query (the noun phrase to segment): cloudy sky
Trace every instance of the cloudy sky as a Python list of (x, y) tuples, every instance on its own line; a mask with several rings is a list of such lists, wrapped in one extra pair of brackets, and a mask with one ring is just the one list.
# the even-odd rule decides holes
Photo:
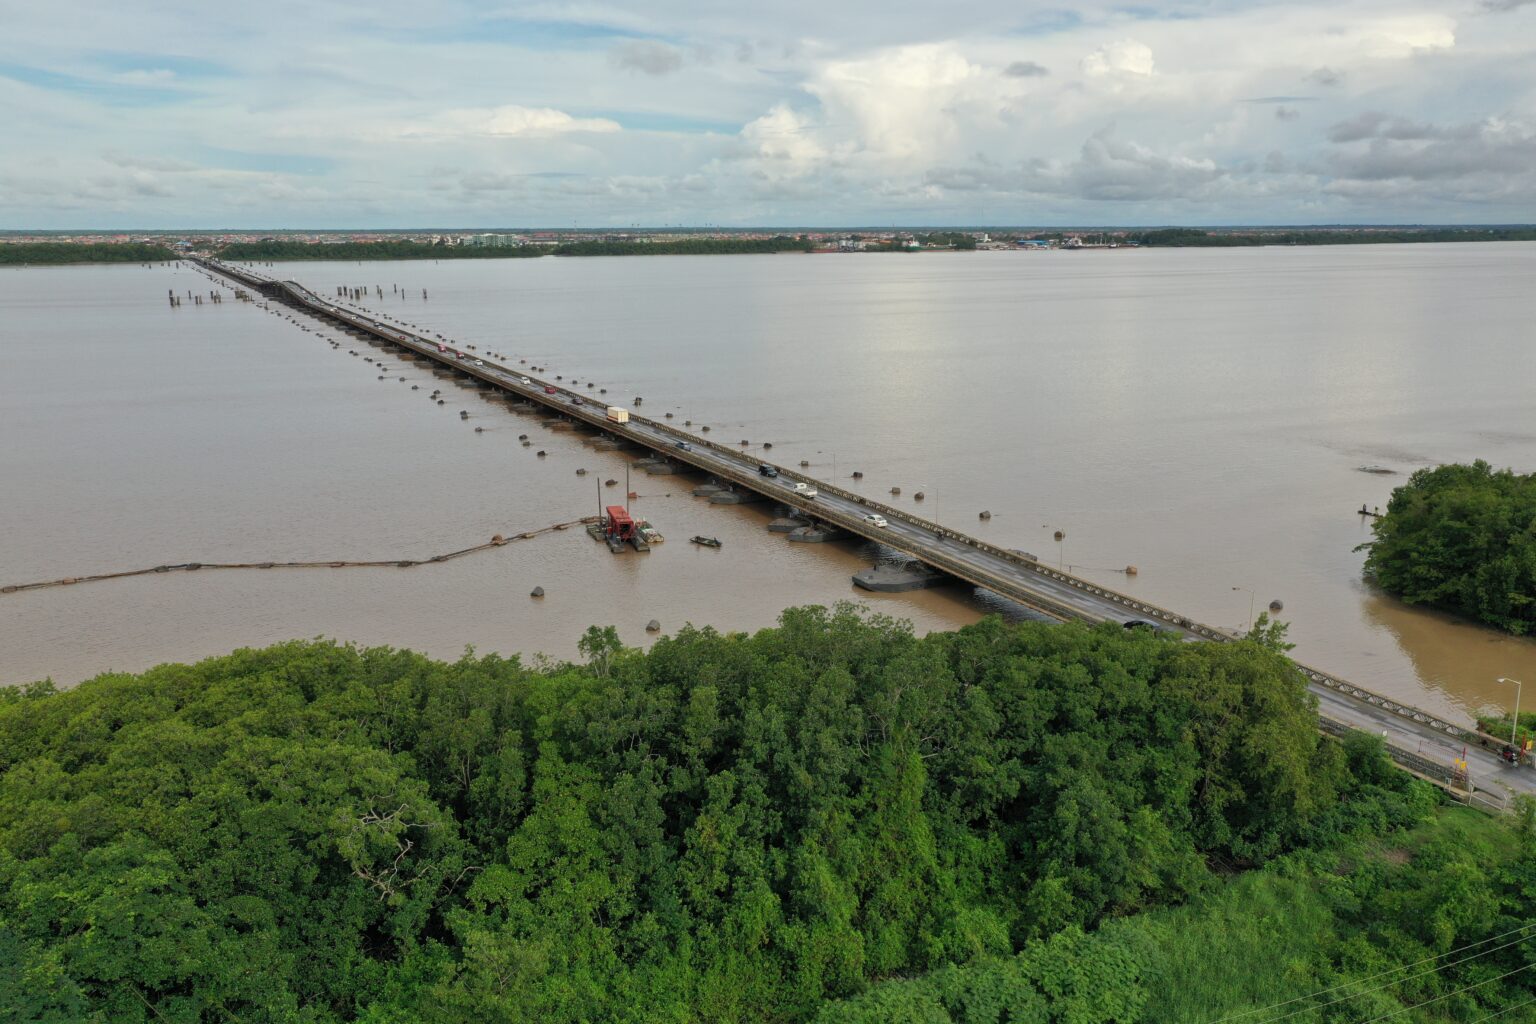
[(867, 0), (785, 0), (756, 4), (334, 0), (217, 5), (169, 0), (0, 0), (0, 228), (964, 224), (1161, 224), (1536, 221), (1536, 0), (1312, 0), (1277, 3), (1207, 0), (1054, 5), (1027, 0), (897, 4)]

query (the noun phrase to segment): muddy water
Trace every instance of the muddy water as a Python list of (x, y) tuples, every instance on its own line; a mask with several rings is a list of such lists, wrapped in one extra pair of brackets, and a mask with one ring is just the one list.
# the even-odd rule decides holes
[[(1207, 251), (607, 259), (284, 265), (282, 273), (328, 295), (340, 284), (383, 285), (369, 308), (608, 389), (608, 399), (711, 427), (711, 439), (773, 444), (772, 457), (910, 508), (922, 489), (924, 514), (1213, 623), (1236, 628), (1277, 598), (1304, 660), (1445, 713), (1508, 702), (1497, 675), (1536, 680), (1536, 646), (1399, 605), (1359, 583), (1360, 504), (1377, 505), (1416, 467), (1478, 457), (1526, 471), (1536, 468), (1536, 418), (1528, 395), (1536, 354), (1527, 342), (1536, 246), (1507, 244)], [(179, 561), (418, 557), (589, 513), (629, 461), (388, 354), (386, 372), (319, 337), (250, 304), (167, 307), (166, 290), (207, 292), (208, 282), (188, 269), (72, 268), (0, 273), (0, 583)], [(853, 591), (848, 575), (879, 555), (864, 544), (797, 546), (766, 532), (767, 506), (717, 507), (689, 495), (692, 479), (635, 475), (636, 508), (669, 538), (652, 554), (615, 557), (575, 530), (442, 565), (411, 569), (179, 574), (0, 597), (0, 682), (50, 676), (62, 682), (293, 637), (324, 635), (455, 655), (465, 647), (567, 658), (586, 625), (613, 623), (630, 643), (646, 643), (646, 620), (744, 630), (769, 625), (784, 605), (856, 597), (927, 630), (970, 622), (992, 606), (960, 589), (876, 598)], [(695, 532), (722, 538), (720, 551), (687, 544)], [(435, 387), (451, 392), (442, 408), (425, 397)]]

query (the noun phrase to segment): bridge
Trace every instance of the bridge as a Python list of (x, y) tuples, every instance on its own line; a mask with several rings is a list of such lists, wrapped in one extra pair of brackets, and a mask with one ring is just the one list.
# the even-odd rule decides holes
[[(244, 268), (202, 257), (198, 265), (281, 302), (367, 338), (399, 348), (496, 389), (655, 452), (733, 486), (759, 494), (812, 520), (895, 549), (927, 566), (1056, 620), (1095, 623), (1141, 620), (1190, 640), (1235, 642), (1234, 635), (1135, 597), (1123, 594), (1011, 551), (783, 466), (771, 477), (759, 472), (760, 458), (630, 411), (625, 424), (608, 421), (605, 406), (576, 391), (483, 358), (465, 358), (435, 340), (374, 319), (367, 312), (322, 298), (295, 282), (270, 279)], [(1322, 731), (1337, 736), (1354, 729), (1383, 736), (1389, 754), (1399, 765), (1486, 809), (1504, 809), (1511, 794), (1536, 794), (1536, 770), (1509, 766), (1498, 756), (1503, 742), (1304, 664), (1296, 663), (1317, 698)], [(795, 492), (797, 482), (817, 489), (816, 499)], [(1465, 758), (1467, 771), (1458, 778), (1455, 761)]]

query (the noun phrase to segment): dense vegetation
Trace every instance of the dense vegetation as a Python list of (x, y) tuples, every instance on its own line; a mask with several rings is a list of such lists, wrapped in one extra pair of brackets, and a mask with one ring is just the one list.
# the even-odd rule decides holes
[(151, 243), (123, 243), (117, 244), (95, 243), (49, 242), (0, 244), (0, 265), (51, 265), (85, 263), (145, 263), (179, 259), (177, 255), (164, 245)]
[(1469, 465), (1455, 464), (1416, 471), (1405, 485), (1394, 490), (1385, 514), (1373, 524), (1375, 540), (1369, 544), (1364, 572), (1381, 586), (1408, 603), (1429, 605), (1463, 615), (1520, 636), (1536, 630), (1536, 474), (1518, 475), (1509, 470), (1495, 471), (1481, 460)]
[(1536, 240), (1536, 228), (1526, 226), (1490, 228), (1458, 227), (1416, 227), (1368, 229), (1297, 229), (1209, 230), (1189, 228), (1165, 228), (1129, 233), (1125, 239), (1148, 247), (1232, 247), (1278, 245), (1315, 245)]
[[(1418, 827), (1389, 832), (1392, 822), (1417, 812), (1412, 788), (1383, 774), (1382, 784), (1404, 790), (1375, 790), (1383, 835), (1373, 838), (1365, 817), (1350, 824), (1356, 834), (1326, 848), (1290, 854), (1193, 899), (1187, 906), (1109, 920), (1095, 933), (1069, 929), (1014, 956), (946, 967), (919, 978), (880, 982), (859, 996), (826, 1005), (815, 1024), (1000, 1024), (1007, 1022), (1222, 1024), (1449, 1024), (1453, 1022), (1530, 1021), (1536, 1008), (1536, 925), (1530, 924), (1536, 857), (1528, 828), (1518, 841), (1507, 826), (1463, 809), (1441, 811)], [(1361, 769), (1379, 765), (1367, 736), (1351, 743)]]
[[(1387, 836), (1432, 814), (1433, 791), (1390, 769), (1364, 737), (1343, 746), (1318, 738), (1310, 699), (1292, 665), (1263, 642), (1193, 645), (1145, 631), (996, 622), (923, 638), (881, 617), (815, 608), (786, 611), (779, 627), (747, 637), (688, 628), (644, 654), (621, 648), (612, 630), (591, 630), (581, 644), (588, 664), (529, 667), (495, 656), (443, 664), (406, 652), (297, 642), (142, 674), (104, 676), (63, 693), (44, 685), (0, 696), (0, 1005), (31, 1021), (627, 1021), (1198, 1022), (1483, 940), (1531, 915), (1536, 856), (1510, 842), (1491, 853), (1449, 841), (1341, 856), (1340, 836)], [(1404, 1020), (1457, 1020), (1531, 996), (1512, 967), (1536, 962), (1536, 946), (1516, 940), (1471, 963), (1372, 989), (1302, 1021), (1359, 1020), (1361, 1008), (1399, 1007), (1476, 982), (1480, 987)], [(1237, 891), (1222, 882), (1234, 869), (1266, 865)]]
[(780, 236), (768, 239), (679, 237), (662, 241), (576, 241), (556, 245), (494, 246), (447, 245), (403, 240), (368, 242), (315, 243), (274, 239), (226, 245), (219, 254), (222, 259), (234, 261), (460, 259), (534, 258), (543, 256), (658, 255), (697, 255), (809, 251), (810, 243), (804, 238)]
[(809, 252), (813, 245), (806, 237), (777, 236), (769, 239), (751, 238), (698, 238), (680, 237), (663, 241), (640, 242), (630, 241), (589, 241), (566, 243), (556, 246), (552, 254), (559, 256), (624, 255), (692, 255), (797, 252)]

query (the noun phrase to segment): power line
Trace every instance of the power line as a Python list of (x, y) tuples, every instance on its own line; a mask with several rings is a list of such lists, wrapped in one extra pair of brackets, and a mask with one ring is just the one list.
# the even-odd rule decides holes
[(1455, 990), (1449, 993), (1416, 1003), (1364, 1021), (1362, 1024), (1373, 1024), (1412, 1010), (1464, 993), (1529, 969), (1536, 964), (1528, 964), (1497, 977)]
[[(1344, 989), (1362, 985), (1374, 980), (1403, 972), (1424, 964), (1502, 939), (1510, 935), (1536, 928), (1536, 923), (1531, 923), (1457, 948), (1452, 950), (1425, 958), (1415, 962), (1362, 978), (1343, 983), (1318, 991), (1262, 1007), (1243, 1011), (1209, 1022), (1209, 1024), (1223, 1024), (1256, 1014), (1268, 1013), (1299, 1001), (1314, 999)], [(1307, 1010), (1322, 1008), (1347, 998), (1364, 993), (1356, 992), (1325, 1003), (1320, 1007), (1311, 1005), (1277, 1017), (1270, 1017), (1258, 1022), (1250, 1022), (1250, 1024), (1271, 1024)], [(1526, 936), (1522, 936), (1512, 942), (1463, 959), (1413, 976), (1418, 977), (1447, 966), (1453, 966), (1506, 947), (1523, 940)], [(1403, 978), (1372, 987), (1375, 991), (1408, 979)]]
[(1475, 1021), (1470, 1022), (1470, 1024), (1481, 1024), (1481, 1022), (1488, 1021), (1500, 1016), (1512, 1010), (1517, 1009), (1536, 1002), (1536, 997), (1521, 1002), (1476, 1019)]
[(1432, 974), (1447, 968), (1460, 965), (1520, 943), (1530, 936), (1520, 936), (1510, 941), (1451, 962), (1442, 964), (1414, 974), (1392, 979), (1379, 985), (1346, 993), (1324, 1003), (1303, 1007), (1278, 1017), (1268, 1019), (1257, 1024), (1271, 1024), (1310, 1010), (1325, 1008), (1346, 1000), (1373, 993), (1378, 993), (1389, 987)]

